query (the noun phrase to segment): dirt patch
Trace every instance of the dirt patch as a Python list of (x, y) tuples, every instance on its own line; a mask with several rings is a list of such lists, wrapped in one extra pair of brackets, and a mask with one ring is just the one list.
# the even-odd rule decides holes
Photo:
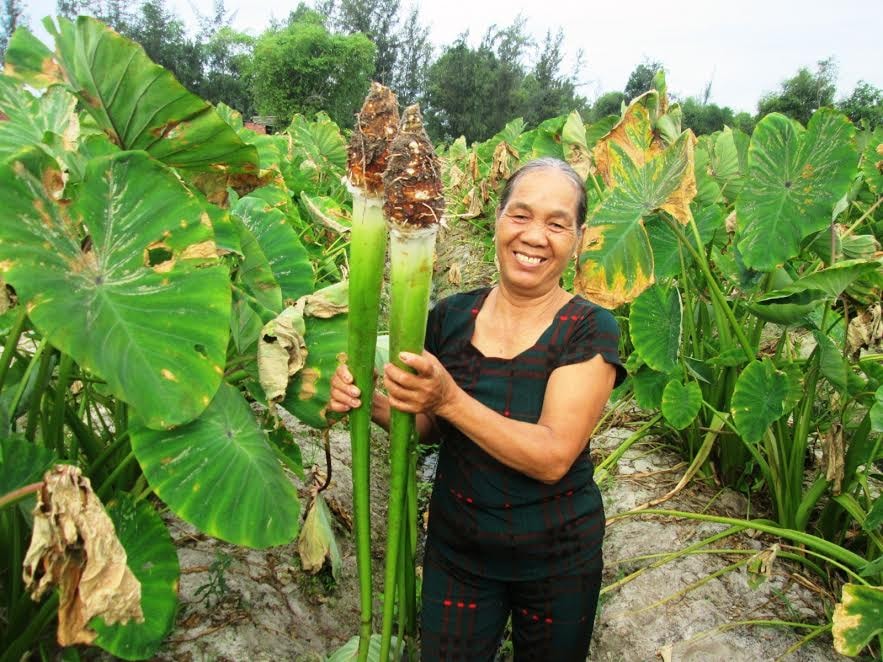
[[(777, 660), (810, 631), (737, 624), (743, 621), (775, 620), (815, 624), (827, 622), (822, 607), (828, 596), (813, 588), (814, 579), (794, 564), (777, 560), (773, 565), (770, 577), (757, 588), (751, 588), (746, 566), (724, 570), (752, 556), (733, 552), (689, 555), (645, 572), (632, 581), (603, 595), (591, 650), (591, 660), (626, 662), (659, 659), (676, 661), (737, 660)], [(653, 562), (656, 558), (635, 558), (679, 550), (727, 528), (721, 524), (648, 516), (616, 520), (609, 525), (605, 537), (605, 588)], [(608, 518), (664, 494), (676, 484), (684, 470), (678, 456), (652, 442), (634, 445), (620, 460), (616, 475), (601, 485)], [(727, 489), (714, 489), (697, 481), (659, 508), (723, 515), (744, 518), (750, 505), (742, 495)], [(845, 659), (834, 652), (829, 634), (807, 643), (783, 659), (816, 661)], [(778, 542), (770, 537), (739, 534), (710, 545), (715, 550), (733, 549), (759, 552)], [(630, 430), (614, 429), (593, 441), (594, 452), (605, 456), (630, 434)]]

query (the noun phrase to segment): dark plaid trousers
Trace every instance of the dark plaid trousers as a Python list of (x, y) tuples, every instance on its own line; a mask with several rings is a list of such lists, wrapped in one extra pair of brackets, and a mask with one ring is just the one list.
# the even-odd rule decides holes
[(421, 662), (450, 661), (493, 662), (507, 621), (511, 614), (515, 662), (585, 662), (588, 653), (601, 583), (601, 560), (597, 557), (591, 565), (565, 575), (526, 581), (500, 581), (477, 576), (453, 565), (429, 543), (426, 550), (423, 573), (421, 631)]

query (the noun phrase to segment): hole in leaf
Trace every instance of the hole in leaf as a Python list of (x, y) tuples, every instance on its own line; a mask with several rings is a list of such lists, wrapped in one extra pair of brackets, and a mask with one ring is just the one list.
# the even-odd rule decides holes
[(792, 183), (789, 179), (787, 182), (786, 180), (784, 184), (785, 188), (791, 189)]
[(277, 338), (273, 336), (269, 335), (264, 335), (263, 338), (264, 342), (268, 343), (272, 343), (276, 342)]
[(195, 344), (194, 347), (195, 351), (204, 357), (207, 357), (207, 352), (205, 346), (201, 344)]
[(159, 246), (150, 247), (146, 249), (147, 257), (147, 265), (151, 267), (155, 267), (172, 259), (173, 255), (171, 251), (166, 247), (161, 245)]
[(87, 253), (91, 251), (93, 245), (91, 235), (86, 235), (81, 242), (80, 246), (82, 253)]

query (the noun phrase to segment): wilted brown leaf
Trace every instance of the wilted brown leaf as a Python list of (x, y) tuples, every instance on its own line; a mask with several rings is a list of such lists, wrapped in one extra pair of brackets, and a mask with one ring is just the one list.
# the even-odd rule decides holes
[(822, 448), (826, 475), (826, 479), (833, 482), (832, 489), (833, 495), (840, 495), (844, 476), (845, 459), (844, 436), (843, 427), (838, 423), (833, 423), (828, 433), (822, 436)]
[(508, 180), (512, 173), (512, 165), (518, 160), (512, 156), (512, 151), (505, 141), (501, 141), (497, 145), (494, 151), (490, 173), (490, 181), (491, 185), (496, 186), (499, 181), (504, 181)]
[(23, 576), (26, 587), (36, 602), (51, 586), (58, 586), (60, 594), (58, 613), (58, 643), (63, 646), (92, 642), (97, 635), (87, 624), (97, 615), (110, 624), (144, 620), (141, 608), (141, 585), (127, 566), (126, 553), (116, 535), (113, 524), (92, 490), (89, 479), (81, 475), (79, 468), (68, 465), (58, 465), (44, 475), (44, 486), (37, 496), (32, 539), (23, 566)]
[(303, 318), (303, 306), (288, 306), (274, 319), (263, 326), (259, 340), (257, 356), (258, 360), (259, 380), (269, 401), (274, 402), (284, 398), (289, 379), (301, 369), (305, 363), (307, 355), (306, 343), (304, 339), (305, 329)]
[(849, 322), (847, 333), (847, 351), (855, 357), (862, 349), (878, 347), (883, 343), (883, 308), (879, 302), (860, 313)]
[[(348, 311), (348, 283), (343, 281), (311, 294), (301, 297), (292, 305), (283, 310), (277, 317), (263, 326), (258, 345), (258, 357), (259, 379), (268, 399), (272, 401), (281, 400), (285, 395), (289, 379), (303, 368), (308, 354), (308, 348), (305, 340), (306, 328), (304, 317), (308, 316), (326, 319)], [(304, 387), (314, 386), (315, 382), (308, 379), (304, 381)]]

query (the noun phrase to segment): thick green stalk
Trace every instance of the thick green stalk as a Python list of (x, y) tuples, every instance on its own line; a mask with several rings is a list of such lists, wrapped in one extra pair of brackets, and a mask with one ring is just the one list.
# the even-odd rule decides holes
[(13, 358), (17, 349), (18, 343), (27, 320), (27, 306), (23, 305), (19, 305), (18, 311), (14, 320), (12, 327), (6, 337), (2, 356), (0, 356), (0, 389), (2, 389), (7, 374)]
[(48, 344), (48, 340), (44, 338), (39, 342), (35, 351), (28, 365), (9, 405), (9, 412), (10, 422), (15, 423), (16, 411), (27, 387), (35, 367), (39, 365), (42, 354)]
[[(726, 299), (719, 287), (712, 273), (704, 253), (695, 249), (689, 242), (677, 223), (667, 219), (667, 224), (678, 237), (681, 244), (686, 247), (696, 261), (705, 277), (715, 307), (715, 311), (723, 314), (730, 323), (732, 331), (736, 336), (748, 359), (753, 360), (755, 355), (755, 351), (750, 344)], [(698, 229), (695, 222), (691, 220), (690, 225), (697, 242), (701, 247), (702, 244)], [(720, 324), (718, 330), (721, 334), (725, 333), (726, 325)]]
[(348, 362), (355, 384), (361, 391), (361, 406), (350, 411), (354, 524), (360, 593), (359, 660), (366, 660), (372, 629), (372, 580), (370, 542), (370, 440), (371, 406), (374, 387), (374, 360), (378, 327), (381, 288), (384, 273), (387, 233), (381, 199), (364, 196), (358, 189), (353, 189), (353, 220), (350, 245), (350, 265), (348, 339)]
[(773, 524), (762, 520), (742, 520), (733, 518), (662, 509), (647, 509), (630, 511), (614, 515), (608, 518), (608, 522), (637, 515), (657, 515), (665, 517), (676, 517), (708, 522), (713, 522), (746, 529), (752, 529), (786, 539), (818, 551), (822, 558), (838, 562), (851, 569), (860, 569), (867, 564), (867, 560), (860, 556), (841, 546), (813, 535)]
[[(408, 369), (399, 356), (401, 352), (421, 353), (424, 345), (435, 240), (437, 225), (424, 228), (407, 228), (393, 227), (390, 232), (391, 284), (390, 359), (398, 367)], [(396, 584), (397, 565), (403, 530), (403, 519), (407, 511), (406, 496), (411, 453), (415, 451), (410, 443), (415, 424), (415, 415), (392, 409), (390, 419), (390, 446), (391, 466), (385, 577), (385, 589), (388, 595)], [(384, 605), (380, 660), (384, 662), (388, 659), (393, 624), (394, 602), (386, 599)]]

